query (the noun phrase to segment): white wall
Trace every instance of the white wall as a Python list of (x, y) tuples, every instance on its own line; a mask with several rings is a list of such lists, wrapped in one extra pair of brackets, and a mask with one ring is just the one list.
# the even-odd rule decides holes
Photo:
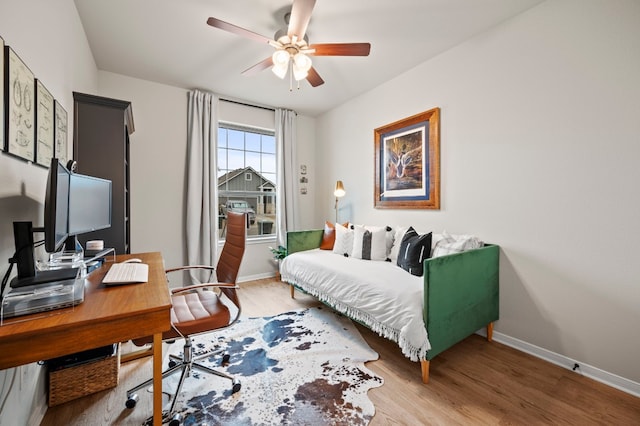
[[(307, 172), (305, 176), (309, 182), (305, 184), (298, 181), (298, 202), (299, 212), (298, 219), (300, 229), (318, 229), (323, 227), (323, 222), (317, 220), (316, 215), (317, 210), (316, 197), (318, 192), (323, 192), (324, 189), (317, 177), (317, 160), (315, 152), (316, 146), (316, 119), (300, 115), (298, 115), (297, 122), (297, 139), (296, 152), (298, 160), (298, 165), (305, 165)], [(307, 194), (301, 193), (301, 188), (307, 188)], [(298, 178), (303, 176), (299, 171)]]
[[(0, 36), (20, 57), (68, 112), (68, 142), (69, 156), (72, 151), (73, 105), (72, 91), (95, 91), (97, 87), (97, 70), (81, 24), (72, 0), (64, 0), (53, 2), (46, 0), (0, 0)], [(0, 157), (0, 271), (3, 276), (8, 266), (6, 259), (12, 257), (14, 250), (12, 222), (22, 220), (33, 221), (35, 226), (42, 226), (44, 194), (46, 183), (46, 169), (16, 159), (2, 153)], [(37, 424), (46, 410), (44, 369), (35, 363), (21, 367), (0, 371), (0, 424), (14, 425)]]
[[(317, 217), (317, 222), (333, 216), (333, 201), (328, 194), (336, 179), (343, 179), (347, 192), (340, 220), (377, 224), (411, 224), (423, 231), (471, 233), (501, 246), (501, 314), (496, 331), (640, 383), (639, 352), (640, 297), (637, 241), (640, 237), (640, 192), (635, 187), (640, 180), (640, 2), (634, 1), (564, 0), (545, 2), (337, 108), (319, 118), (317, 147), (319, 182), (317, 201), (325, 217)], [(442, 207), (440, 211), (377, 210), (373, 208), (373, 129), (437, 106), (441, 108), (441, 131)]]
[(131, 253), (155, 251), (161, 251), (167, 266), (183, 265), (186, 260), (184, 237), (184, 218), (186, 147), (186, 128), (187, 90), (106, 72), (99, 71), (99, 95), (108, 97), (130, 101), (132, 106), (135, 131), (130, 137), (131, 233)]

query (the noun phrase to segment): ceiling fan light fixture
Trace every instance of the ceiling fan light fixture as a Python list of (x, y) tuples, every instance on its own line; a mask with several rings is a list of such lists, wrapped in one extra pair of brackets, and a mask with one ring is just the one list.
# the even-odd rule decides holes
[(298, 67), (294, 64), (292, 68), (293, 68), (293, 73), (295, 81), (299, 81), (305, 79), (308, 75), (308, 70), (305, 70)]
[(285, 50), (276, 50), (272, 56), (273, 65), (272, 70), (275, 75), (282, 79), (285, 77), (289, 66), (290, 54)]
[(285, 50), (277, 50), (273, 53), (272, 57), (272, 61), (273, 59), (274, 66), (278, 66), (282, 65), (286, 67), (288, 64), (290, 58), (290, 54)]
[(307, 72), (311, 68), (312, 64), (312, 62), (310, 58), (305, 54), (301, 52), (297, 52), (293, 57), (294, 65), (303, 70)]
[(285, 65), (276, 65), (274, 64), (273, 68), (272, 66), (272, 71), (275, 75), (281, 79), (283, 80), (286, 75), (288, 67), (285, 63)]
[(299, 52), (293, 56), (293, 64), (292, 68), (294, 76), (294, 78), (298, 81), (305, 79), (308, 75), (308, 73), (312, 65), (311, 59), (303, 53)]

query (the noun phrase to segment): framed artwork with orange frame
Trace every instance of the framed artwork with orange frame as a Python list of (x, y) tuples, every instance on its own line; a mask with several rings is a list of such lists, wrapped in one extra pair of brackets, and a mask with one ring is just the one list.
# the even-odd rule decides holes
[(440, 209), (440, 108), (434, 108), (429, 110), (378, 128), (374, 129), (374, 207), (390, 209)]

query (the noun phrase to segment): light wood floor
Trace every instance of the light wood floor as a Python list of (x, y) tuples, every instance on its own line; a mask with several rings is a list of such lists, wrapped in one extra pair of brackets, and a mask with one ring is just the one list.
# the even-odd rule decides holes
[[(510, 425), (559, 425), (640, 425), (640, 399), (572, 372), (495, 342), (490, 343), (480, 336), (474, 335), (441, 354), (431, 362), (430, 384), (425, 385), (421, 382), (420, 365), (405, 358), (395, 344), (358, 325), (359, 330), (371, 347), (380, 354), (379, 360), (368, 363), (367, 367), (383, 377), (386, 384), (368, 393), (377, 410), (370, 425)], [(151, 376), (151, 363), (149, 358), (122, 364), (120, 376), (120, 384), (117, 388), (75, 400), (48, 410), (42, 425), (79, 425), (139, 424), (151, 411), (151, 396), (143, 396), (134, 411), (124, 408), (126, 389)], [(287, 310), (319, 305), (316, 299), (296, 291), (296, 299), (290, 299), (288, 285), (267, 279), (242, 284), (239, 293), (245, 316), (261, 316), (277, 314)]]

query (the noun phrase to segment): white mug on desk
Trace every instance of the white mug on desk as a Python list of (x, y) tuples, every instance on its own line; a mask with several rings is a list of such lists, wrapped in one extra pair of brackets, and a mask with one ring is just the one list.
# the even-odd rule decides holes
[(90, 250), (94, 251), (103, 250), (104, 248), (104, 241), (102, 240), (92, 240), (86, 242), (86, 250)]

